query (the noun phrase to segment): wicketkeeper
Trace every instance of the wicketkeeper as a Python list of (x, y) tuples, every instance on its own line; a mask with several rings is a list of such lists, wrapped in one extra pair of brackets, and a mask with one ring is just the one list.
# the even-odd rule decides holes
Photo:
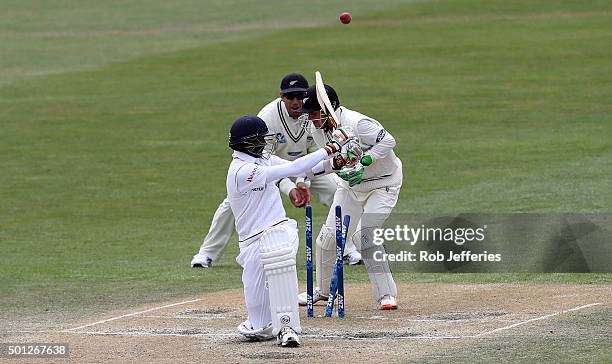
[[(402, 162), (394, 153), (395, 139), (377, 120), (342, 106), (335, 90), (330, 85), (325, 85), (324, 90), (317, 90), (316, 86), (308, 87), (301, 111), (307, 113), (312, 134), (316, 143), (321, 146), (332, 140), (334, 134), (341, 130), (350, 137), (356, 138), (358, 145), (354, 146), (351, 165), (336, 174), (342, 179), (334, 196), (332, 206), (340, 205), (344, 214), (351, 215), (351, 223), (347, 236), (360, 250), (370, 278), (373, 295), (381, 310), (397, 309), (397, 289), (387, 262), (377, 262), (372, 258), (375, 251), (380, 250), (384, 253), (384, 247), (373, 244), (373, 229), (382, 227), (397, 202), (402, 182)], [(313, 302), (327, 298), (335, 260), (335, 213), (332, 207), (316, 241), (316, 281), (318, 288), (314, 291)], [(323, 96), (327, 98), (333, 109), (329, 110), (319, 103)], [(301, 306), (306, 304), (306, 293), (297, 296)]]

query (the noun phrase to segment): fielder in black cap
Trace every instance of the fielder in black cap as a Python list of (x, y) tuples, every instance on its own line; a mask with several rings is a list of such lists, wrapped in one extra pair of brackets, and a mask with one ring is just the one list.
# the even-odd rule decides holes
[(302, 102), (305, 92), (309, 85), (307, 79), (302, 74), (296, 73), (290, 73), (283, 77), (280, 86), (280, 97), (284, 103), (290, 118), (297, 119), (303, 114), (300, 110), (302, 106)]
[(296, 92), (305, 92), (309, 85), (307, 80), (302, 74), (294, 73), (290, 73), (283, 78), (280, 85), (280, 90), (281, 94), (284, 94)]

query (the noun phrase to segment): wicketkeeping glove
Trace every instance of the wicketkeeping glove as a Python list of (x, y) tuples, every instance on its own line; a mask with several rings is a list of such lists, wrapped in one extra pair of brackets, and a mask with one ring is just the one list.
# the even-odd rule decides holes
[(357, 141), (351, 139), (346, 141), (346, 143), (342, 146), (341, 150), (333, 155), (332, 166), (335, 171), (338, 171), (343, 168), (350, 168), (354, 166), (358, 163), (360, 159), (363, 155), (363, 152)]
[(347, 160), (346, 165), (356, 165), (364, 155), (364, 151), (356, 140), (350, 140), (344, 145), (343, 145), (341, 153), (345, 158)]
[(371, 165), (373, 161), (372, 157), (370, 155), (366, 155), (361, 158), (360, 162), (353, 166), (349, 168), (345, 168), (338, 172), (338, 176), (349, 183), (350, 188), (351, 187), (362, 182), (365, 171), (365, 166)]
[(365, 168), (360, 164), (355, 165), (355, 166), (348, 169), (344, 169), (338, 172), (338, 176), (349, 183), (349, 186), (353, 186), (360, 183), (362, 181), (364, 172), (365, 172)]
[(373, 162), (373, 157), (370, 155), (365, 155), (361, 158), (360, 163), (364, 166), (370, 166)]

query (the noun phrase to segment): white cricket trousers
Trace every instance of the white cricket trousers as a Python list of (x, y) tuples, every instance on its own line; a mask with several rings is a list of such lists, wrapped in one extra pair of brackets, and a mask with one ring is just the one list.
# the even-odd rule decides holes
[[(240, 253), (236, 258), (236, 262), (243, 267), (242, 279), (244, 292), (245, 302), (248, 314), (248, 319), (255, 330), (262, 328), (272, 323), (269, 293), (266, 283), (265, 274), (261, 260), (259, 243), (260, 235), (246, 242), (246, 245), (240, 247)], [(294, 254), (297, 254), (299, 243), (297, 228), (297, 224), (295, 220), (289, 219), (283, 225), (288, 231), (293, 240), (287, 242), (287, 246), (292, 246), (294, 249)]]

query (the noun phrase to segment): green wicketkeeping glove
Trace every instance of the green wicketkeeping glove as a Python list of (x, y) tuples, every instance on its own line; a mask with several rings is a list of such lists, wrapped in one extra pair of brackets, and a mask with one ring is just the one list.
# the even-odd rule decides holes
[(364, 166), (370, 166), (373, 162), (373, 157), (370, 155), (365, 155), (361, 158), (360, 163)]
[(357, 164), (357, 165), (349, 169), (340, 171), (338, 174), (339, 177), (348, 182), (351, 187), (358, 184), (362, 181), (364, 172), (365, 172), (365, 168), (361, 164)]
[[(365, 166), (370, 166), (373, 162), (373, 158), (369, 155), (364, 155), (361, 159), (354, 167), (341, 170), (338, 174), (339, 177), (348, 182), (350, 187), (360, 183), (363, 179), (363, 176), (365, 172)], [(351, 158), (350, 153), (347, 157)]]

